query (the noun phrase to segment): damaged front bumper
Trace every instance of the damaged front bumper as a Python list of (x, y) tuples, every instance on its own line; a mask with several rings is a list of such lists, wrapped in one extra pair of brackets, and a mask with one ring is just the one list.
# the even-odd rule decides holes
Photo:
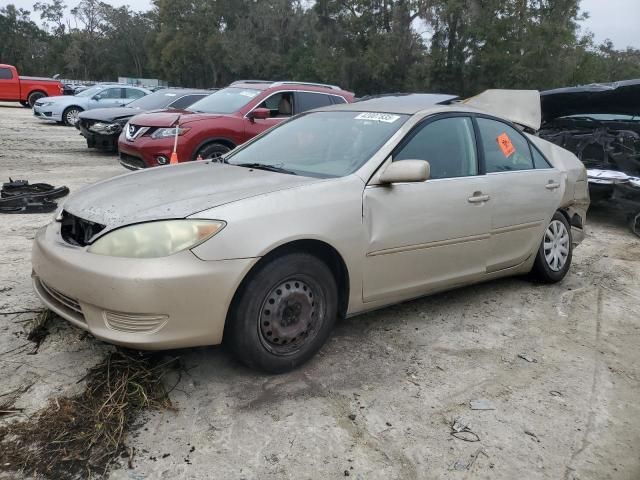
[(256, 259), (241, 259), (221, 261), (202, 261), (187, 250), (168, 257), (152, 259), (117, 258), (87, 253), (85, 248), (72, 246), (61, 240), (59, 223), (53, 223), (39, 231), (34, 242), (32, 257), (34, 289), (45, 305), (78, 327), (88, 331), (101, 340), (128, 347), (146, 350), (166, 349), (217, 344), (221, 342), (228, 307), (241, 280), (254, 263)]

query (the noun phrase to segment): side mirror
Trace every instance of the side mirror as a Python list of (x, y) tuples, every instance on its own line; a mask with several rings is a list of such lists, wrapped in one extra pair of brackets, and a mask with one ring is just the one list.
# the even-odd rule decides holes
[(265, 108), (257, 108), (255, 109), (249, 113), (248, 117), (252, 120), (257, 119), (265, 119), (270, 118), (271, 112), (269, 109)]
[(92, 99), (93, 100), (97, 101), (101, 99), (103, 97), (99, 94), (97, 94), (93, 96)]
[(390, 163), (380, 176), (380, 182), (383, 184), (401, 183), (416, 182), (424, 182), (429, 178), (430, 172), (430, 166), (428, 162), (423, 160), (399, 160)]

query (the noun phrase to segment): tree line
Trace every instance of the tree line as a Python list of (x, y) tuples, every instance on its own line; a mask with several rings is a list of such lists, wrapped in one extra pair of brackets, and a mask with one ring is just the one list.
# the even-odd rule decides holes
[(162, 78), (174, 85), (194, 87), (220, 87), (240, 78), (281, 79), (335, 83), (363, 95), (385, 92), (428, 91), (470, 95), (487, 88), (532, 88), (542, 90), (561, 86), (628, 79), (640, 77), (640, 49), (616, 50), (610, 41), (597, 45), (591, 34), (582, 34), (578, 25), (587, 15), (579, 10), (579, 0), (154, 0), (148, 12), (136, 12), (125, 6), (116, 8), (98, 0), (81, 0), (67, 12), (66, 0), (42, 0), (32, 5), (41, 22), (33, 22), (29, 11), (10, 5), (0, 8), (0, 62), (15, 64), (25, 75), (50, 75), (89, 80), (116, 80), (118, 76)]

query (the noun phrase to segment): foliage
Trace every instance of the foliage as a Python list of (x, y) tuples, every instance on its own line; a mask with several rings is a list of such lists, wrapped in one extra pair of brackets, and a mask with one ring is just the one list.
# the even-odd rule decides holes
[(51, 75), (96, 80), (114, 80), (119, 76), (158, 77), (177, 85), (204, 87), (222, 86), (239, 78), (292, 79), (336, 83), (362, 94), (399, 91), (443, 91), (466, 95), (491, 87), (544, 89), (580, 83), (600, 82), (640, 77), (640, 49), (616, 50), (609, 41), (597, 46), (590, 35), (581, 35), (578, 24), (587, 16), (579, 10), (579, 0), (154, 0), (150, 12), (135, 12), (126, 7), (115, 8), (99, 0), (82, 0), (66, 14), (65, 0), (39, 0), (33, 7), (40, 17), (40, 26), (31, 20), (28, 12), (10, 5), (0, 8), (0, 31), (4, 32), (0, 52), (1, 62), (16, 64), (24, 74)]

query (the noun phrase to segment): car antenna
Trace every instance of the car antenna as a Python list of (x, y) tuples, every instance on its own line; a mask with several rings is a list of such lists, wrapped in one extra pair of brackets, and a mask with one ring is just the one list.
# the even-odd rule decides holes
[(178, 161), (177, 150), (177, 146), (179, 130), (179, 124), (180, 116), (179, 114), (176, 123), (174, 141), (174, 146), (173, 151), (170, 158), (170, 164), (176, 164), (180, 161)]

